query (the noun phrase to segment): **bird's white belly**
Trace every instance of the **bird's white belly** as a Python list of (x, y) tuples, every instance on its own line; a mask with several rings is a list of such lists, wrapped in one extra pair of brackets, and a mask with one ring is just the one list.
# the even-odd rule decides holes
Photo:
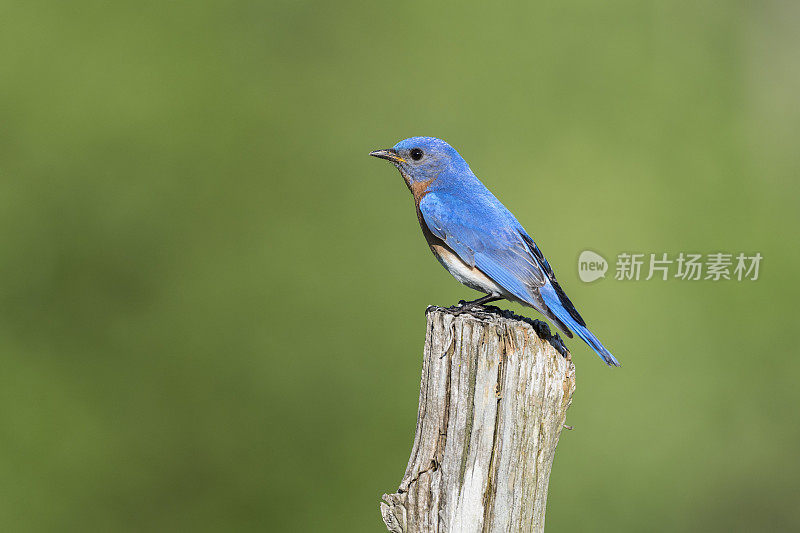
[(430, 248), (441, 264), (447, 269), (450, 274), (463, 284), (475, 290), (496, 296), (501, 296), (506, 292), (492, 280), (475, 267), (471, 267), (465, 263), (454, 253), (443, 246), (438, 245), (434, 245)]

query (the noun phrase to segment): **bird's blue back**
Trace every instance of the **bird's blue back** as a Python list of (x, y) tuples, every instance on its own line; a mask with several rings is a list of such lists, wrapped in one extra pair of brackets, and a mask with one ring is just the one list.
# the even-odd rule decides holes
[(476, 267), (520, 300), (538, 309), (544, 304), (543, 312), (550, 311), (561, 324), (574, 331), (610, 365), (619, 366), (618, 362), (587, 328), (585, 322), (560, 286), (550, 265), (533, 240), (513, 215), (483, 184), (475, 175), (460, 154), (444, 141), (431, 137), (413, 137), (400, 142), (393, 149), (401, 154), (416, 148), (421, 149), (429, 159), (419, 166), (409, 166), (406, 179), (418, 185), (418, 203), (422, 221), (435, 236), (441, 239), (467, 264)]

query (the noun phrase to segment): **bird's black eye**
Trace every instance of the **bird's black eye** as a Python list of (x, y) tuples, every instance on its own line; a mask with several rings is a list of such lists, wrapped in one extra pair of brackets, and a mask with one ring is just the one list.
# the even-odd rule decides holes
[(414, 148), (410, 151), (410, 155), (413, 160), (418, 161), (423, 157), (423, 151), (418, 148)]

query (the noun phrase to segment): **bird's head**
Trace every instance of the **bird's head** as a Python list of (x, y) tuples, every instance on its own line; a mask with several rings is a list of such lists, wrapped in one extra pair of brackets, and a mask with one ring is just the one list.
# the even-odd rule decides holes
[(457, 175), (460, 170), (469, 168), (457, 151), (444, 141), (433, 137), (412, 137), (399, 142), (392, 148), (372, 151), (370, 155), (390, 161), (397, 167), (410, 189), (416, 194), (415, 187), (417, 188), (423, 184), (429, 185), (444, 173), (451, 175)]

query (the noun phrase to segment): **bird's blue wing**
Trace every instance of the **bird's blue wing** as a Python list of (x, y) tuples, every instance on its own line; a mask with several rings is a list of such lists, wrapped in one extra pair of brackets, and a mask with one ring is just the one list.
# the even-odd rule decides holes
[(618, 361), (587, 328), (584, 321), (559, 284), (550, 265), (536, 244), (511, 214), (497, 201), (483, 201), (479, 198), (467, 200), (460, 196), (440, 191), (427, 193), (419, 204), (421, 219), (434, 236), (445, 242), (466, 264), (476, 267), (515, 297), (537, 309), (548, 317), (568, 336), (572, 337), (572, 329), (609, 365), (619, 366)]
[(475, 267), (475, 259), (474, 254), (476, 249), (481, 250), (483, 246), (479, 232), (466, 218), (453, 211), (453, 207), (464, 208), (460, 201), (448, 195), (432, 193), (428, 193), (419, 204), (419, 209), (424, 222), (433, 235), (445, 242), (459, 257), (465, 263), (471, 267)]
[(545, 284), (545, 275), (520, 233), (507, 223), (506, 212), (499, 211), (493, 204), (466, 200), (455, 195), (443, 192), (433, 192), (426, 194), (419, 205), (422, 219), (432, 234), (443, 241), (468, 265), (476, 267), (505, 289), (521, 300), (535, 306), (538, 295), (535, 290)]

